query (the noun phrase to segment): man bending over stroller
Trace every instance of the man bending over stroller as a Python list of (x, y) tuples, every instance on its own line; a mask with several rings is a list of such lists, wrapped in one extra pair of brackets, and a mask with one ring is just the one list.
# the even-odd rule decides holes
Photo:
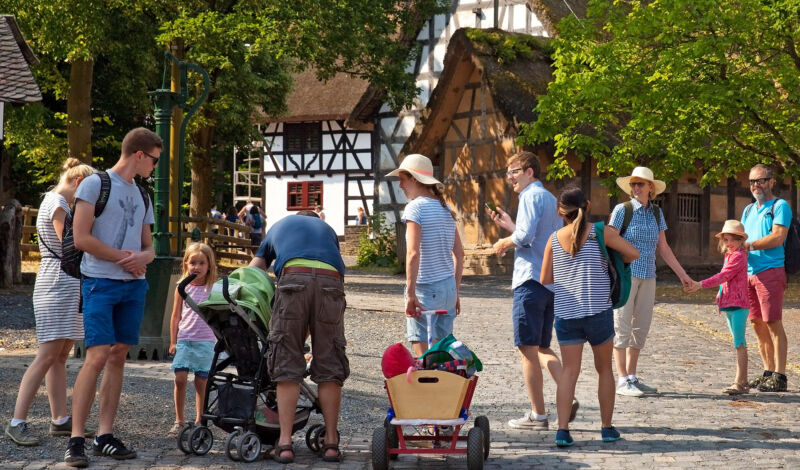
[(325, 424), (325, 436), (320, 455), (325, 462), (341, 462), (342, 454), (339, 448), (337, 424), (341, 401), (341, 387), (350, 372), (346, 355), (343, 317), (346, 303), (343, 285), (344, 263), (340, 255), (338, 239), (335, 231), (312, 211), (301, 211), (296, 215), (288, 216), (275, 223), (267, 233), (250, 265), (266, 270), (273, 261), (278, 280), (269, 329), (268, 373), (277, 384), (277, 395), (280, 437), (271, 455), (274, 460), (283, 464), (293, 462), (295, 456), (292, 444), (292, 430), (300, 387), (306, 366), (303, 349), (307, 334), (310, 330), (314, 358), (310, 366), (311, 379), (318, 384), (319, 401)]

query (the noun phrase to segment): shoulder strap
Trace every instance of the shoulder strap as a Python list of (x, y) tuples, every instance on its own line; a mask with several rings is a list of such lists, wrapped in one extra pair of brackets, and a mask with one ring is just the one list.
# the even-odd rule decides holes
[(97, 173), (100, 178), (101, 182), (100, 192), (97, 200), (95, 204), (95, 210), (94, 214), (95, 218), (99, 217), (104, 210), (107, 204), (109, 198), (111, 187), (111, 182), (110, 177), (106, 171), (101, 171)]
[(146, 213), (149, 208), (149, 195), (145, 188), (138, 183), (135, 183), (137, 186), (143, 199), (145, 207), (145, 215), (147, 214)]
[(620, 228), (620, 235), (623, 236), (626, 232), (632, 218), (633, 212), (632, 201), (628, 201), (623, 204), (624, 208), (624, 213), (622, 225)]
[(599, 246), (601, 251), (607, 260), (609, 256), (604, 240), (604, 223), (601, 221), (594, 223), (595, 233), (595, 237)]
[(48, 251), (56, 258), (60, 260), (61, 258), (60, 256), (55, 253), (45, 240), (45, 237), (39, 235), (39, 239), (43, 244)]
[(749, 213), (754, 203), (751, 203), (747, 205), (744, 212), (744, 217), (748, 217), (749, 215)]
[(651, 202), (653, 206), (653, 211), (656, 219), (657, 225), (660, 228), (661, 223), (662, 219), (662, 213), (661, 208), (657, 205)]

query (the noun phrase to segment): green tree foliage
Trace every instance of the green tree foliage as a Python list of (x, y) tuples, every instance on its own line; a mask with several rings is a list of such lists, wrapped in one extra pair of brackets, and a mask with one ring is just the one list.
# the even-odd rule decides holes
[(709, 184), (747, 168), (758, 161), (777, 163), (793, 176), (800, 176), (800, 62), (800, 3), (795, 0), (696, 0), (622, 1), (592, 0), (585, 21), (570, 17), (559, 24), (560, 36), (553, 42), (555, 79), (537, 106), (538, 120), (523, 126), (522, 143), (554, 142), (557, 158), (550, 168), (551, 177), (571, 176), (575, 172), (565, 163), (568, 152), (595, 157), (600, 171), (623, 175), (638, 163), (651, 166), (662, 178), (675, 179), (684, 172), (703, 168), (702, 184)]
[(395, 250), (396, 248), (396, 238), (394, 228), (392, 225), (385, 222), (385, 217), (383, 213), (378, 212), (372, 218), (370, 227), (370, 231), (363, 231), (360, 236), (360, 241), (357, 258), (357, 265), (361, 267), (386, 267), (397, 268), (398, 262)]

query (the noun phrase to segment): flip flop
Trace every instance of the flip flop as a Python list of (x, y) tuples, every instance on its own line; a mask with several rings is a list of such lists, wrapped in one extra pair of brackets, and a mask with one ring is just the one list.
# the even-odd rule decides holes
[[(320, 451), (320, 455), (323, 461), (328, 462), (342, 462), (342, 452), (340, 451), (338, 443), (336, 444), (324, 444)], [(329, 450), (334, 450), (337, 452), (335, 456), (330, 456), (325, 453)]]
[[(269, 456), (275, 461), (282, 464), (294, 463), (295, 455), (292, 444), (287, 445), (277, 445), (272, 448), (269, 453)], [(292, 457), (281, 457), (281, 454), (286, 451), (292, 451)]]

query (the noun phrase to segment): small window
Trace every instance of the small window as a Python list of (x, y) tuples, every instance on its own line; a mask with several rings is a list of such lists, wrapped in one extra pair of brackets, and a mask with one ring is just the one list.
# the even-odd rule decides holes
[(287, 210), (313, 210), (316, 205), (323, 205), (323, 182), (309, 181), (307, 182), (293, 182), (287, 183)]
[(284, 132), (285, 152), (290, 153), (315, 153), (321, 150), (321, 125), (318, 121), (314, 123), (288, 123), (284, 124)]
[(678, 194), (678, 218), (680, 222), (700, 222), (700, 195), (694, 194)]

